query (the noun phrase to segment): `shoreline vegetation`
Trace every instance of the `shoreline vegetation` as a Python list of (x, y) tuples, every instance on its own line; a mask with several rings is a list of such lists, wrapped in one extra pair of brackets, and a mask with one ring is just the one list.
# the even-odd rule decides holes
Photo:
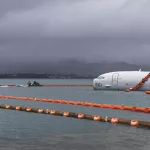
[(124, 62), (108, 62), (90, 63), (86, 63), (81, 61), (73, 60), (65, 60), (67, 61), (63, 61), (52, 63), (40, 63), (42, 62), (36, 63), (32, 63), (20, 64), (22, 63), (5, 65), (4, 64), (0, 64), (0, 79), (4, 78), (8, 79), (21, 79), (25, 78), (29, 79), (29, 78), (54, 79), (92, 79), (97, 77), (101, 74), (109, 72), (120, 71), (139, 71), (139, 69), (146, 70), (144, 71), (150, 70), (150, 67), (146, 65), (140, 65), (132, 64)]
[(28, 78), (26, 79), (31, 78), (29, 79), (33, 78), (36, 79), (34, 78), (49, 79), (91, 79), (95, 78), (95, 76), (89, 75), (85, 75), (69, 74), (44, 74), (28, 73), (24, 74), (22, 73), (19, 73), (15, 74), (0, 74), (0, 79), (21, 79), (25, 78), (23, 79)]

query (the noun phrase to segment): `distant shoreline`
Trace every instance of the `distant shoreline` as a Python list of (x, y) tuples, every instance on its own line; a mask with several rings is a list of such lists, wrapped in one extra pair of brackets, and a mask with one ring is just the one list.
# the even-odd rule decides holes
[(0, 76), (0, 79), (95, 79), (93, 78), (41, 78), (35, 77), (29, 78), (31, 77), (25, 78), (26, 77), (22, 78), (10, 78), (12, 77), (6, 78), (1, 78)]
[(72, 74), (65, 75), (57, 74), (0, 74), (0, 79), (92, 79), (96, 77), (93, 76), (91, 76), (87, 75), (87, 76)]

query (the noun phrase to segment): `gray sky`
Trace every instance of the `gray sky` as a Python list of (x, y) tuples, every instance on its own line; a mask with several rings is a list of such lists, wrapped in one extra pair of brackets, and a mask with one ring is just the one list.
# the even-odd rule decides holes
[(144, 63), (150, 63), (150, 0), (0, 0), (0, 61), (8, 62), (23, 61), (21, 62), (30, 61), (48, 61), (69, 58), (77, 58), (89, 61), (114, 60)]

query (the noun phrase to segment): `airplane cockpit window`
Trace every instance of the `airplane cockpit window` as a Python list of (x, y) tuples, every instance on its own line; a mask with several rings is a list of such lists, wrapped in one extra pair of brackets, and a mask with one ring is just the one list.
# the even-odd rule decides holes
[(98, 79), (104, 79), (106, 77), (102, 76), (99, 76)]

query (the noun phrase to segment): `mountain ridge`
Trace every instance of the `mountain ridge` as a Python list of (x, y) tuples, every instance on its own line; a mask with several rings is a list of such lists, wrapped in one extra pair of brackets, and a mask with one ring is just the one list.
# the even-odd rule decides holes
[(114, 71), (137, 71), (140, 69), (142, 69), (144, 71), (150, 71), (150, 67), (147, 65), (143, 65), (133, 64), (125, 62), (98, 62), (92, 63), (88, 62), (84, 62), (76, 60), (67, 60), (65, 61), (53, 62), (40, 62), (40, 61), (36, 63), (22, 63), (6, 64), (4, 65), (0, 64), (0, 73), (40, 73), (63, 74), (68, 74), (87, 75), (92, 75), (96, 76), (103, 73)]

